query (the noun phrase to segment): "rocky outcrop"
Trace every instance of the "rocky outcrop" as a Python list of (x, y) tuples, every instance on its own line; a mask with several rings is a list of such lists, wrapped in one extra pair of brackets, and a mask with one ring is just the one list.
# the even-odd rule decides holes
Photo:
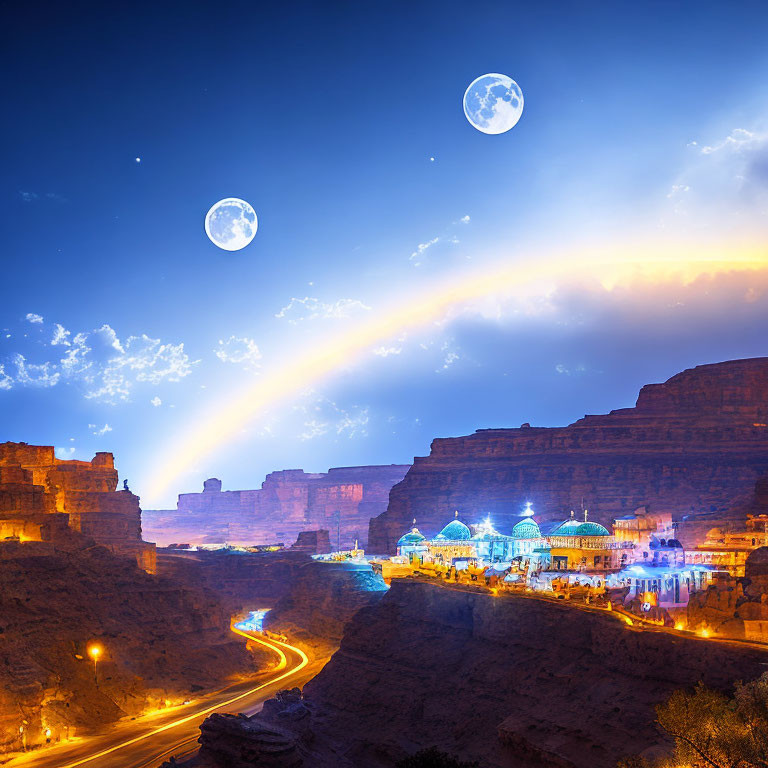
[(222, 491), (221, 481), (214, 478), (205, 481), (203, 493), (179, 494), (176, 510), (145, 510), (143, 514), (144, 529), (149, 537), (165, 546), (174, 543), (221, 543), (258, 544), (277, 543), (288, 544), (296, 539), (300, 532), (313, 529), (329, 530), (331, 544), (342, 549), (352, 547), (357, 539), (364, 548), (370, 519), (385, 510), (390, 489), (403, 478), (409, 467), (405, 464), (333, 468), (326, 473), (307, 473), (299, 469), (274, 472), (267, 476), (260, 489), (250, 490)]
[(138, 497), (127, 490), (116, 491), (118, 476), (111, 453), (98, 453), (90, 462), (56, 459), (53, 447), (6, 442), (0, 445), (0, 532), (3, 538), (16, 538), (23, 540), (59, 541), (66, 537), (67, 528), (87, 536), (118, 554), (135, 558), (141, 568), (149, 572), (155, 570), (155, 549), (153, 544), (142, 541), (141, 516)]
[(275, 552), (256, 553), (226, 550), (204, 551), (162, 550), (158, 550), (158, 573), (195, 588), (205, 588), (216, 594), (230, 616), (272, 606), (289, 591), (300, 567), (311, 561), (309, 555), (301, 551), (286, 550)]
[(291, 582), (289, 591), (265, 617), (265, 626), (311, 645), (325, 648), (338, 646), (347, 624), (360, 609), (373, 605), (381, 599), (388, 588), (381, 576), (373, 573), (369, 565), (350, 562), (322, 562), (310, 561), (299, 568)]
[(754, 640), (768, 643), (768, 547), (758, 547), (746, 558), (744, 578), (732, 578), (721, 575), (704, 590), (692, 595), (687, 606), (686, 615), (687, 627), (694, 631), (705, 630), (714, 635), (732, 638)]
[[(227, 678), (254, 670), (254, 662), (240, 641), (229, 632), (229, 616), (211, 593), (145, 573), (135, 563), (73, 532), (68, 542), (6, 541), (0, 544), (0, 752), (21, 747), (21, 730), (28, 746), (41, 742), (45, 728), (51, 728), (53, 740), (162, 705), (168, 699), (177, 704), (193, 691), (221, 685)], [(104, 649), (95, 668), (86, 648), (95, 641)]]
[[(319, 674), (304, 687), (302, 698), (294, 691), (265, 704), (262, 714), (204, 728), (201, 743), (218, 744), (216, 754), (208, 750), (206, 759), (189, 765), (222, 768), (240, 764), (225, 761), (255, 731), (261, 735), (276, 728), (283, 749), (315, 768), (391, 768), (404, 757), (430, 745), (486, 768), (613, 768), (621, 757), (667, 746), (654, 726), (654, 707), (677, 689), (691, 688), (700, 680), (712, 688), (730, 692), (735, 681), (759, 678), (768, 659), (768, 651), (657, 630), (643, 630), (627, 626), (619, 616), (533, 596), (493, 596), (483, 591), (460, 591), (424, 580), (395, 580), (384, 598), (354, 614), (346, 628), (340, 648)], [(281, 765), (263, 756), (242, 767)]]
[(320, 554), (328, 554), (332, 551), (330, 543), (329, 533), (326, 529), (316, 531), (306, 531), (300, 532), (295, 543), (290, 548), (291, 551), (301, 551), (311, 555)]
[(675, 689), (688, 687), (700, 680), (715, 688), (729, 689), (735, 680), (760, 676), (768, 653), (660, 632), (633, 630), (612, 614), (585, 611), (559, 603), (524, 597), (495, 598), (486, 594), (459, 592), (429, 583), (395, 579), (389, 593), (376, 606), (358, 613), (350, 622), (340, 648), (320, 674), (304, 688), (305, 698), (324, 714), (317, 731), (349, 757), (354, 765), (390, 765), (404, 753), (432, 744), (468, 759), (478, 759), (485, 768), (500, 766), (561, 766), (591, 768), (612, 767), (623, 753), (639, 753), (660, 740), (653, 727), (653, 707)]
[(458, 509), (466, 522), (475, 523), (490, 514), (497, 529), (508, 533), (526, 501), (531, 501), (540, 520), (553, 521), (565, 518), (569, 510), (586, 505), (591, 518), (609, 526), (613, 519), (644, 505), (656, 512), (670, 512), (676, 521), (694, 513), (677, 533), (688, 547), (700, 533), (695, 523), (695, 515), (712, 513), (699, 527), (707, 530), (725, 518), (740, 517), (756, 502), (756, 482), (768, 472), (768, 357), (700, 366), (680, 373), (664, 383), (643, 386), (635, 407), (616, 410), (601, 416), (588, 416), (563, 428), (484, 429), (466, 437), (434, 439), (429, 457), (417, 458), (403, 481), (392, 489), (387, 511), (371, 521), (368, 550), (393, 552), (397, 540), (415, 519), (423, 533), (434, 536)]

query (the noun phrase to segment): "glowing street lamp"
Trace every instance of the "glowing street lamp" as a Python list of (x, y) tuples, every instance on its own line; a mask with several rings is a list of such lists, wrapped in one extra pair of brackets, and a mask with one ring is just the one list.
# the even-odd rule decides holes
[(89, 656), (93, 659), (94, 665), (94, 675), (96, 683), (98, 685), (97, 670), (97, 664), (99, 659), (103, 652), (103, 648), (98, 644), (94, 643), (89, 646), (87, 651)]

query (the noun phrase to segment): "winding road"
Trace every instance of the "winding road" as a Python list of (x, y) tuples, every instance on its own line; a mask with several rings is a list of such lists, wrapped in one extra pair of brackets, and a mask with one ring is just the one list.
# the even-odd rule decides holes
[(187, 705), (167, 709), (132, 720), (117, 723), (105, 733), (76, 739), (15, 757), (5, 764), (9, 768), (149, 768), (156, 768), (171, 756), (186, 758), (198, 749), (199, 726), (209, 714), (216, 712), (238, 712), (252, 714), (260, 710), (264, 701), (274, 696), (276, 692), (287, 687), (301, 686), (317, 674), (328, 659), (310, 660), (304, 651), (292, 645), (232, 627), (232, 631), (252, 642), (260, 643), (276, 654), (279, 660), (276, 668), (254, 680), (234, 685), (195, 700)]

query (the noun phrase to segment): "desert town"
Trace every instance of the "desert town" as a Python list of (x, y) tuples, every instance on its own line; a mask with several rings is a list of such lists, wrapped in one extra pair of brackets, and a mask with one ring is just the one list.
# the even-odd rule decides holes
[[(646, 621), (699, 632), (701, 636), (720, 635), (768, 643), (768, 515), (746, 517), (743, 530), (710, 529), (702, 543), (687, 551), (676, 537), (671, 514), (655, 515), (643, 508), (614, 521), (613, 533), (599, 523), (589, 522), (587, 509), (578, 518), (572, 510), (568, 518), (543, 530), (536, 520), (532, 504), (528, 503), (508, 536), (497, 531), (489, 518), (471, 527), (460, 520), (458, 511), (439, 533), (428, 540), (415, 525), (397, 541), (398, 555), (387, 560), (373, 559), (374, 568), (380, 569), (384, 576), (423, 575), (457, 583), (486, 585), (494, 594), (519, 591), (582, 601), (609, 608), (620, 607)], [(359, 550), (329, 557), (363, 557)], [(743, 588), (742, 579), (749, 580), (746, 594)]]

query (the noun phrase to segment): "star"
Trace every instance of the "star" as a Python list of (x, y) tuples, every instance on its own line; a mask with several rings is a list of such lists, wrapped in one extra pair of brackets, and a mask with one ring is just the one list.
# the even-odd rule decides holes
[(135, 160), (136, 164), (141, 163), (141, 157), (136, 157)]

